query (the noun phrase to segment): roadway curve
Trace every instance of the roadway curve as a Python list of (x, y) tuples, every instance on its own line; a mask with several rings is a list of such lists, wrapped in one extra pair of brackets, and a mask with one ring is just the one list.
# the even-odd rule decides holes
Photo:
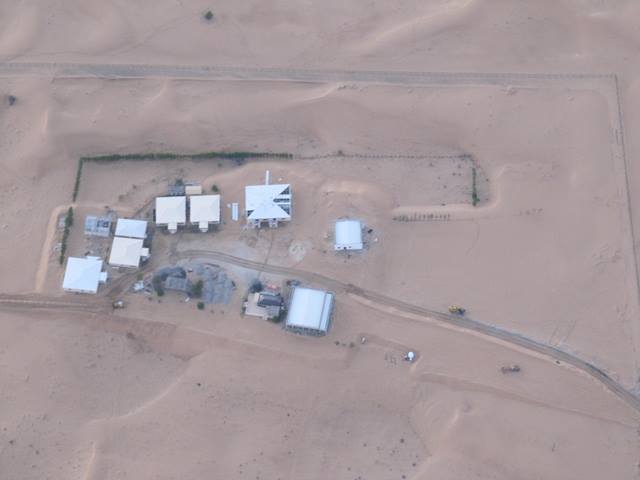
[[(173, 261), (184, 259), (206, 259), (250, 270), (263, 272), (302, 280), (328, 289), (334, 292), (348, 294), (361, 298), (373, 304), (392, 308), (400, 312), (407, 313), (487, 336), (564, 363), (572, 366), (592, 377), (625, 402), (640, 414), (640, 398), (613, 379), (601, 369), (586, 361), (570, 353), (513, 332), (469, 318), (451, 314), (418, 306), (313, 272), (258, 262), (216, 251), (202, 250), (187, 250), (174, 253), (171, 257)], [(107, 291), (105, 297), (93, 299), (89, 302), (85, 301), (67, 301), (57, 297), (49, 297), (35, 294), (27, 295), (14, 295), (0, 294), (0, 309), (51, 309), (92, 313), (106, 313), (112, 311), (111, 300), (121, 294), (136, 276), (132, 274), (119, 278)], [(153, 267), (147, 264), (143, 270), (149, 270)]]
[(322, 286), (332, 291), (349, 294), (366, 300), (374, 304), (390, 307), (398, 311), (415, 315), (433, 320), (459, 328), (488, 336), (565, 363), (578, 369), (600, 382), (609, 390), (623, 400), (640, 413), (640, 398), (634, 394), (599, 368), (575, 355), (516, 333), (463, 316), (455, 315), (418, 306), (362, 288), (352, 284), (342, 282), (318, 273), (253, 261), (216, 251), (196, 250), (187, 250), (179, 252), (174, 256), (178, 259), (197, 258), (205, 258), (247, 269), (304, 280), (311, 283)]

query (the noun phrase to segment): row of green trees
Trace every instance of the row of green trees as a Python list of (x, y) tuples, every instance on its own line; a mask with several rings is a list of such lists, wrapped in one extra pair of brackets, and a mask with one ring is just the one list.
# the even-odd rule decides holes
[(67, 243), (71, 228), (73, 226), (74, 218), (73, 214), (74, 214), (72, 207), (69, 207), (66, 214), (64, 224), (64, 229), (62, 238), (61, 242), (61, 246), (59, 258), (59, 263), (62, 265), (64, 262), (65, 257), (67, 248)]

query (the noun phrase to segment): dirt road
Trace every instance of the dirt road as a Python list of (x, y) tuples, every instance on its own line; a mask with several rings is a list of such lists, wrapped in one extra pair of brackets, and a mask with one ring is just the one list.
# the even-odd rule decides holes
[(310, 82), (368, 82), (413, 85), (472, 84), (514, 85), (529, 84), (533, 81), (560, 80), (614, 79), (614, 75), (608, 74), (567, 73), (555, 74), (525, 73), (483, 73), (461, 72), (418, 72), (362, 70), (358, 71), (281, 68), (259, 68), (224, 66), (188, 65), (113, 64), (50, 63), (40, 62), (0, 62), (0, 76), (49, 76), (61, 78), (68, 77), (129, 78), (149, 78), (160, 77), (192, 79), (264, 80)]
[(612, 392), (640, 412), (640, 398), (613, 379), (605, 372), (592, 364), (572, 354), (521, 335), (470, 318), (438, 311), (410, 304), (396, 299), (327, 277), (317, 273), (266, 264), (237, 257), (221, 252), (198, 250), (188, 250), (177, 254), (180, 259), (193, 257), (204, 258), (252, 270), (301, 279), (333, 291), (337, 293), (346, 293), (365, 299), (375, 305), (390, 307), (400, 312), (404, 312), (445, 323), (462, 329), (479, 333), (543, 355), (557, 361), (566, 363), (586, 373), (603, 384)]

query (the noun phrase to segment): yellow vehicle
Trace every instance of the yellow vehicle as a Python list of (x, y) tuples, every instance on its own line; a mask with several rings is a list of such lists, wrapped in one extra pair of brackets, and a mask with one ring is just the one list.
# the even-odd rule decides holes
[(448, 308), (449, 312), (453, 314), (461, 315), (465, 315), (463, 314), (467, 311), (465, 309), (459, 306), (454, 305), (450, 305)]

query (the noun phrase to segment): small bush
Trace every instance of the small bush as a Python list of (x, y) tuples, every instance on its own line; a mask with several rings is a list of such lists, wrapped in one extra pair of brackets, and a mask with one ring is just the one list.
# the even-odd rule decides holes
[(198, 310), (204, 310), (205, 306), (204, 302), (201, 301), (197, 303), (197, 306)]
[(13, 95), (8, 95), (7, 98), (7, 100), (10, 106), (12, 106), (16, 103), (17, 99), (17, 97)]
[(213, 12), (210, 10), (208, 10), (208, 11), (204, 13), (204, 18), (208, 21), (209, 21), (213, 20), (214, 16)]
[(213, 193), (217, 193), (219, 192), (219, 188), (216, 184), (212, 185), (211, 190)]
[(192, 287), (192, 288), (191, 292), (193, 297), (198, 298), (202, 297), (203, 285), (203, 280), (198, 280)]
[(73, 208), (70, 206), (65, 217), (63, 234), (61, 242), (61, 247), (59, 259), (59, 263), (62, 265), (64, 262), (65, 257), (67, 248), (67, 243), (70, 232), (71, 227), (73, 224)]
[(271, 320), (274, 323), (281, 323), (286, 317), (286, 311), (283, 309), (281, 309), (279, 315)]
[(73, 208), (69, 206), (65, 220), (65, 228), (70, 228), (72, 225), (73, 227)]
[(83, 165), (84, 161), (84, 158), (80, 158), (78, 162), (78, 168), (77, 168), (72, 200), (75, 201), (79, 192), (81, 178)]
[(253, 281), (249, 288), (249, 292), (251, 293), (255, 293), (259, 292), (263, 290), (263, 284), (257, 279)]
[(477, 191), (477, 174), (475, 166), (472, 170), (472, 205), (475, 206), (479, 203), (479, 197)]
[(163, 296), (165, 292), (162, 283), (162, 279), (158, 276), (154, 276), (152, 280), (152, 286), (154, 290), (158, 296)]

